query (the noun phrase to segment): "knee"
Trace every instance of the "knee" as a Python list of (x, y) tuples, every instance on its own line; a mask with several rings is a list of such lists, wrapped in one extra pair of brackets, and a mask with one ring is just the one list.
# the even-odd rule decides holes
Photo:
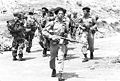
[(12, 53), (17, 53), (17, 49), (13, 48), (12, 49)]
[(84, 55), (85, 54), (87, 53), (87, 45), (83, 45), (81, 51)]
[(55, 69), (55, 58), (54, 58), (50, 59), (50, 60), (49, 64), (51, 69)]
[(23, 49), (19, 49), (19, 54), (23, 54)]

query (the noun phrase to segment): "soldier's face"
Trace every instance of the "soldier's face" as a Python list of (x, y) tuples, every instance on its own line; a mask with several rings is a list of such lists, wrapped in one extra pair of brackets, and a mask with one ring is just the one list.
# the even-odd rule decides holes
[(63, 10), (62, 12), (61, 9), (58, 13), (58, 17), (61, 18), (64, 16)]
[(14, 17), (15, 21), (16, 20), (20, 19), (18, 17)]
[(87, 10), (83, 10), (83, 14), (86, 15), (88, 13)]
[(47, 11), (44, 9), (42, 9), (42, 12), (45, 13)]

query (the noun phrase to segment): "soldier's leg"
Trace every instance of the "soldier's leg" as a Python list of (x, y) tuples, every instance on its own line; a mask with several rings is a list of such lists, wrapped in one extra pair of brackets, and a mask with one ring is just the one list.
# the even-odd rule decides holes
[(16, 40), (13, 40), (12, 45), (12, 51), (13, 61), (17, 60), (17, 59), (16, 56), (17, 58), (17, 53), (18, 45)]
[(43, 57), (46, 57), (47, 55), (47, 48), (43, 48)]
[(84, 56), (84, 58), (82, 62), (87, 62), (88, 61), (87, 52), (87, 32), (83, 32), (81, 40), (82, 40), (83, 44), (81, 51)]
[(64, 58), (65, 60), (64, 55), (66, 51), (66, 45), (63, 44), (59, 46), (58, 55), (58, 62), (59, 68), (59, 72), (63, 72), (64, 64)]
[(28, 31), (26, 34), (27, 45), (26, 43), (26, 52), (29, 52), (29, 44), (30, 36)]
[[(65, 49), (64, 53), (64, 57), (66, 60), (68, 49), (68, 47), (67, 46), (69, 42), (66, 40), (62, 40), (61, 43), (63, 44), (64, 44), (64, 49)], [(63, 43), (62, 43), (62, 42), (63, 42)]]
[(84, 58), (82, 62), (87, 62), (88, 61), (87, 52), (87, 45), (85, 44), (83, 45), (81, 50), (84, 56)]
[(48, 38), (44, 38), (43, 45), (44, 45), (43, 52), (43, 57), (46, 57), (47, 55), (48, 42)]
[(46, 48), (47, 41), (45, 37), (41, 35), (40, 35), (39, 39), (39, 43), (43, 49), (43, 57), (46, 57), (47, 55), (47, 46)]
[(73, 31), (73, 38), (76, 39), (75, 35), (76, 31), (76, 28), (74, 26)]
[(50, 67), (52, 70), (52, 75), (50, 76), (55, 77), (56, 77), (56, 73), (55, 64), (55, 60), (58, 53), (59, 46), (56, 44), (57, 45), (52, 44), (52, 41), (50, 44), (50, 62), (49, 60)]
[(43, 45), (44, 37), (41, 35), (39, 35), (39, 43), (42, 48), (44, 48), (44, 43)]
[(19, 43), (18, 50), (19, 61), (22, 61), (23, 59), (23, 50), (25, 46), (24, 43), (24, 41), (22, 41)]
[(29, 43), (28, 44), (28, 48), (27, 49), (29, 50), (27, 50), (29, 54), (31, 51), (32, 44), (33, 36), (35, 35), (30, 35)]
[(88, 37), (88, 42), (90, 53), (90, 59), (93, 59), (94, 57), (93, 53), (94, 51), (94, 34), (90, 33)]
[(29, 35), (29, 41), (27, 49), (27, 52), (30, 53), (31, 52), (32, 42), (32, 41), (34, 37), (34, 33), (31, 32)]
[(64, 55), (66, 51), (66, 45), (62, 44), (61, 46), (60, 44), (60, 47), (58, 51), (58, 64), (59, 70), (58, 68), (59, 72), (59, 77), (57, 78), (61, 81), (64, 81), (63, 73), (64, 67), (64, 59), (65, 61)]
[(66, 60), (68, 49), (67, 44), (65, 44), (64, 47), (64, 56), (65, 60)]

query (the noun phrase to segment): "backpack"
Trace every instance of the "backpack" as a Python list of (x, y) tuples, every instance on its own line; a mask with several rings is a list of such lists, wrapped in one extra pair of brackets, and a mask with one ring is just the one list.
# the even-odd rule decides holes
[(9, 30), (11, 34), (16, 33), (23, 31), (24, 27), (23, 24), (24, 23), (19, 20), (12, 19), (12, 20), (7, 21), (7, 25), (8, 29)]

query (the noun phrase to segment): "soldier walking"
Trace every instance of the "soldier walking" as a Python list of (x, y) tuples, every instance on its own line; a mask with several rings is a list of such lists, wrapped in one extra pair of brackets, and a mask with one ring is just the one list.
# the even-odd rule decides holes
[(67, 30), (68, 26), (68, 23), (65, 17), (66, 10), (62, 8), (57, 8), (55, 12), (56, 16), (57, 15), (54, 21), (48, 23), (45, 28), (44, 28), (42, 32), (43, 32), (44, 35), (50, 39), (50, 60), (49, 64), (50, 62), (50, 67), (52, 70), (52, 74), (51, 75), (52, 77), (56, 77), (56, 73), (55, 62), (57, 55), (59, 59), (58, 51), (61, 50), (61, 56), (62, 56), (61, 60), (65, 59), (64, 58), (64, 55), (67, 48), (66, 44), (65, 46), (65, 42), (64, 39), (60, 45), (60, 36), (63, 37), (67, 37), (67, 33), (68, 29)]
[(32, 42), (32, 41), (34, 37), (35, 32), (37, 28), (37, 24), (34, 17), (34, 12), (29, 12), (29, 13), (27, 17), (25, 29), (25, 37), (27, 41), (26, 52), (30, 53), (31, 52)]
[(45, 36), (43, 35), (41, 31), (43, 30), (41, 29), (45, 27), (47, 23), (48, 9), (46, 7), (42, 7), (42, 13), (40, 23), (41, 23), (40, 26), (42, 26), (38, 28), (39, 34), (40, 34), (39, 37), (40, 40), (39, 43), (43, 49), (43, 57), (46, 57), (47, 55), (47, 51), (49, 47), (49, 39)]
[(90, 8), (89, 7), (85, 7), (82, 9), (84, 14), (82, 18), (80, 20), (81, 30), (82, 28), (83, 32), (81, 39), (83, 42), (84, 43), (82, 47), (82, 50), (81, 50), (84, 56), (84, 58), (83, 62), (87, 62), (88, 60), (87, 55), (87, 51), (89, 48), (90, 52), (90, 59), (93, 59), (94, 57), (93, 53), (94, 51), (94, 36), (97, 25), (95, 24), (97, 23), (96, 18), (91, 16), (90, 13)]
[(24, 30), (25, 32), (24, 25), (24, 19), (22, 14), (20, 13), (14, 13), (13, 16), (14, 14), (14, 19), (9, 21), (7, 21), (7, 25), (8, 29), (10, 32), (10, 33), (13, 37), (12, 47), (12, 51), (13, 61), (16, 61), (17, 59), (17, 53), (19, 57), (19, 61), (22, 61), (23, 60), (22, 56), (23, 58), (23, 52), (25, 37), (25, 35)]

